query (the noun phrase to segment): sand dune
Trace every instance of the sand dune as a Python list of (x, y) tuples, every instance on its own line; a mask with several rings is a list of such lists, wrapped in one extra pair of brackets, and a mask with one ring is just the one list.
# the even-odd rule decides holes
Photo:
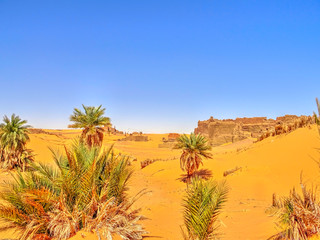
[[(265, 210), (271, 203), (273, 193), (286, 196), (292, 187), (299, 187), (300, 177), (301, 172), (303, 179), (307, 184), (318, 183), (320, 174), (316, 160), (320, 160), (320, 152), (316, 149), (320, 147), (320, 140), (315, 126), (310, 129), (306, 128), (299, 129), (286, 135), (268, 138), (258, 143), (246, 142), (241, 144), (221, 146), (213, 149), (214, 159), (205, 160), (201, 174), (210, 175), (215, 179), (225, 179), (230, 188), (229, 198), (221, 218), (221, 225), (220, 230), (222, 239), (265, 239), (276, 232), (273, 218), (266, 215)], [(159, 134), (147, 135), (151, 140), (147, 142), (116, 141), (121, 136), (106, 136), (104, 145), (109, 146), (113, 143), (117, 151), (131, 155), (138, 160), (133, 162), (133, 166), (136, 170), (130, 183), (130, 194), (133, 195), (145, 188), (148, 192), (136, 203), (136, 207), (142, 207), (142, 214), (148, 219), (141, 221), (149, 233), (146, 239), (168, 239), (172, 240), (181, 239), (180, 225), (182, 225), (182, 215), (181, 202), (186, 186), (182, 180), (183, 174), (179, 166), (179, 159), (180, 151), (157, 147), (165, 135)], [(73, 138), (79, 135), (79, 131), (59, 131), (64, 137), (49, 134), (31, 134), (31, 141), (28, 146), (37, 154), (36, 161), (53, 163), (49, 147), (62, 150), (64, 144), (70, 144)], [(152, 164), (140, 170), (140, 161), (147, 159), (163, 159)], [(236, 167), (241, 167), (238, 171), (223, 178), (223, 172)], [(72, 239), (82, 239), (85, 235), (87, 239), (92, 239), (92, 234), (79, 234)], [(1, 238), (9, 238), (12, 232), (2, 231), (0, 234)], [(0, 175), (0, 179), (7, 179), (8, 174), (3, 171)], [(178, 158), (172, 161), (168, 159)]]

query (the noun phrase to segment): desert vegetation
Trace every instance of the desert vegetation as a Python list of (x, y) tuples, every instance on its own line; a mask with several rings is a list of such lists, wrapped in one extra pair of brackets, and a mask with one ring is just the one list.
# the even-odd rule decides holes
[(210, 153), (211, 147), (208, 143), (208, 140), (203, 136), (199, 134), (195, 135), (193, 132), (189, 136), (184, 134), (177, 139), (178, 142), (175, 147), (177, 149), (182, 149), (182, 153), (180, 159), (180, 167), (182, 170), (187, 172), (187, 176), (189, 177), (193, 175), (195, 171), (197, 171), (201, 163), (203, 165), (202, 158), (212, 158), (212, 154)]
[(183, 239), (188, 240), (205, 240), (214, 239), (217, 235), (218, 224), (217, 223), (218, 216), (227, 198), (228, 189), (226, 186), (225, 182), (219, 182), (209, 179), (203, 179), (198, 176), (194, 176), (194, 174), (198, 169), (201, 163), (203, 165), (202, 158), (212, 158), (212, 154), (210, 153), (211, 147), (208, 143), (207, 139), (199, 134), (192, 133), (188, 136), (184, 134), (177, 139), (176, 149), (182, 149), (182, 153), (180, 159), (180, 167), (182, 170), (187, 172), (187, 181), (186, 179), (187, 186), (185, 195), (182, 206), (183, 208), (184, 227), (181, 227)]
[(184, 225), (182, 228), (183, 239), (188, 240), (204, 240), (215, 239), (218, 235), (218, 217), (223, 206), (227, 199), (228, 188), (224, 182), (218, 182), (210, 180), (206, 181), (199, 178), (193, 178), (190, 185), (189, 185), (183, 200), (183, 211)]
[(316, 98), (316, 102), (318, 111), (318, 115), (314, 112), (315, 123), (318, 125), (318, 130), (320, 135), (320, 104), (318, 98)]
[(289, 133), (299, 128), (302, 128), (308, 126), (310, 127), (311, 125), (314, 121), (312, 117), (310, 116), (301, 116), (300, 118), (295, 120), (294, 122), (289, 124), (285, 124), (282, 122), (278, 122), (276, 126), (275, 124), (274, 130), (269, 130), (261, 135), (258, 139), (258, 141), (261, 141), (266, 138), (273, 136), (281, 135), (284, 134)]
[(28, 164), (34, 160), (34, 155), (31, 149), (26, 148), (26, 145), (29, 140), (28, 128), (32, 126), (26, 125), (27, 121), (22, 119), (14, 114), (10, 117), (4, 116), (2, 125), (0, 123), (0, 161), (1, 167), (9, 169), (18, 168), (24, 170)]
[(142, 239), (142, 234), (145, 233), (141, 225), (136, 222), (140, 219), (137, 210), (129, 210), (136, 199), (129, 199), (126, 193), (128, 181), (132, 174), (132, 170), (128, 165), (128, 157), (115, 155), (112, 148), (105, 149), (87, 145), (83, 142), (76, 142), (70, 147), (65, 149), (64, 155), (53, 152), (54, 166), (37, 163), (32, 165), (32, 171), (23, 174), (18, 172), (14, 177), (14, 182), (7, 182), (5, 190), (1, 193), (0, 218), (9, 227), (16, 227), (21, 232), (20, 239), (66, 239), (74, 235), (81, 229), (95, 233), (101, 239), (111, 239), (115, 234), (127, 240)]
[[(320, 232), (320, 202), (317, 196), (319, 193), (317, 188), (307, 188), (305, 184), (302, 181), (302, 172), (301, 175), (300, 185), (301, 189), (301, 195), (293, 188), (290, 192), (288, 196), (279, 198), (273, 193), (273, 199), (271, 207), (267, 209), (267, 213), (273, 216), (277, 216), (277, 226), (280, 232), (272, 236), (268, 239), (279, 240), (283, 239), (298, 240), (306, 240), (314, 236), (319, 236)], [(297, 127), (302, 127), (309, 121), (304, 121), (297, 124)], [(315, 121), (318, 125), (319, 119), (315, 112), (314, 114)], [(319, 103), (317, 98), (316, 100), (317, 106), (320, 114), (320, 108)]]
[(82, 128), (81, 140), (86, 142), (87, 145), (91, 147), (94, 146), (101, 146), (103, 141), (104, 135), (105, 130), (104, 130), (103, 126), (108, 126), (110, 123), (110, 118), (104, 116), (105, 112), (105, 108), (102, 108), (102, 104), (98, 107), (88, 106), (83, 105), (84, 112), (77, 108), (74, 108), (73, 114), (70, 117), (70, 121), (74, 123), (68, 126), (70, 128)]
[(277, 223), (277, 227), (279, 228), (280, 232), (276, 234), (269, 238), (275, 240), (287, 239), (294, 240), (306, 240), (313, 236), (318, 236), (320, 233), (320, 202), (319, 202), (317, 189), (311, 189), (306, 188), (305, 184), (301, 183), (301, 188), (302, 194), (299, 194), (294, 188), (287, 197), (277, 198), (274, 194), (272, 207), (267, 210), (270, 214), (276, 216), (278, 220)]
[[(69, 126), (83, 131), (71, 131), (71, 135), (58, 132), (62, 137), (56, 137), (57, 130), (33, 131), (40, 136), (32, 137), (32, 141), (40, 139), (51, 139), (52, 143), (59, 143), (63, 153), (51, 149), (52, 159), (48, 164), (33, 161), (33, 154), (26, 146), (29, 140), (29, 133), (27, 122), (14, 115), (10, 118), (5, 117), (1, 129), (0, 139), (1, 147), (1, 163), (18, 170), (10, 173), (13, 179), (6, 182), (0, 193), (0, 216), (1, 226), (16, 229), (20, 235), (20, 239), (67, 239), (79, 233), (88, 232), (94, 233), (98, 239), (114, 239), (116, 235), (126, 240), (142, 239), (146, 232), (140, 223), (141, 217), (140, 211), (134, 208), (133, 203), (144, 193), (137, 190), (141, 186), (145, 187), (154, 180), (158, 192), (153, 196), (162, 196), (154, 201), (151, 192), (141, 205), (148, 214), (156, 213), (147, 229), (159, 228), (157, 216), (162, 215), (157, 208), (154, 212), (153, 206), (169, 208), (163, 204), (165, 198), (173, 196), (170, 200), (170, 204), (176, 200), (176, 205), (168, 210), (181, 219), (181, 223), (175, 222), (177, 229), (181, 225), (182, 233), (178, 232), (173, 239), (201, 240), (216, 239), (221, 233), (219, 227), (224, 222), (229, 227), (242, 212), (247, 211), (249, 203), (255, 204), (248, 212), (261, 208), (264, 216), (267, 205), (258, 204), (254, 197), (256, 184), (247, 197), (247, 191), (241, 190), (241, 178), (247, 185), (246, 175), (251, 174), (252, 179), (264, 174), (265, 168), (261, 169), (254, 152), (244, 151), (236, 154), (230, 153), (217, 156), (218, 160), (205, 162), (209, 169), (199, 169), (205, 158), (210, 158), (219, 152), (211, 148), (207, 138), (199, 134), (182, 135), (177, 137), (175, 149), (157, 148), (159, 142), (163, 139), (162, 135), (150, 138), (148, 142), (132, 142), (118, 141), (122, 136), (105, 136), (109, 142), (114, 141), (116, 151), (111, 147), (103, 148), (104, 126), (110, 124), (110, 119), (104, 116), (105, 109), (101, 107), (84, 107), (84, 112), (76, 109), (70, 119), (74, 124)], [(267, 232), (271, 239), (306, 239), (319, 235), (320, 225), (320, 203), (317, 197), (319, 192), (314, 188), (308, 189), (301, 183), (301, 191), (292, 190), (288, 196), (279, 198), (274, 195), (272, 206), (266, 212), (276, 218), (277, 234)], [(269, 131), (265, 137), (282, 134), (308, 125), (310, 118), (301, 118), (292, 125), (279, 124), (274, 133)], [(134, 167), (140, 172), (133, 179), (140, 179), (134, 192), (129, 192), (128, 183), (132, 176)], [(285, 137), (275, 139), (273, 149), (282, 149), (287, 147)], [(235, 191), (230, 192), (224, 181), (216, 181), (211, 178), (213, 170), (218, 179), (228, 176), (228, 182)], [(270, 170), (278, 169), (277, 176), (282, 175), (283, 167), (277, 167), (283, 159), (279, 158), (270, 165)], [(289, 135), (296, 141), (304, 134), (315, 134), (306, 129)], [(264, 147), (268, 143), (260, 145), (259, 159), (265, 159), (270, 150)], [(134, 159), (144, 156), (140, 162), (136, 161), (131, 162), (126, 154), (132, 150), (139, 154)], [(6, 162), (3, 157), (5, 151), (15, 154), (20, 160), (13, 158)], [(176, 159), (180, 160), (180, 168), (187, 173), (181, 175), (186, 178), (176, 176), (179, 165)], [(231, 220), (220, 214), (227, 203), (226, 212), (234, 218)], [(233, 198), (232, 210), (228, 209), (230, 194)], [(307, 143), (299, 142), (296, 148), (306, 148)], [(142, 169), (155, 161), (159, 162), (153, 167)], [(30, 151), (29, 158), (23, 161), (26, 151)], [(226, 163), (230, 155), (233, 159), (232, 164)], [(76, 135), (79, 139), (70, 144), (70, 142)], [(316, 138), (307, 141), (312, 143), (318, 139), (318, 132)], [(181, 192), (185, 192), (181, 205)], [(316, 123), (320, 117), (315, 114)], [(145, 152), (141, 148), (151, 148)], [(287, 152), (296, 150), (290, 148)], [(147, 208), (148, 201), (152, 202)], [(271, 197), (272, 192), (266, 194)]]

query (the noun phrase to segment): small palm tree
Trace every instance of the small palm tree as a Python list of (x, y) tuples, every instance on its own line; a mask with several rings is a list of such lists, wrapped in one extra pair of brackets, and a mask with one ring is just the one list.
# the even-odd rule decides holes
[(319, 133), (320, 135), (320, 104), (318, 98), (316, 98), (316, 102), (318, 110), (318, 116), (314, 111), (314, 115), (315, 121), (318, 126)]
[(270, 237), (269, 239), (276, 240), (306, 240), (313, 236), (318, 236), (320, 233), (320, 203), (317, 197), (318, 194), (315, 189), (308, 189), (301, 182), (302, 194), (297, 193), (294, 188), (290, 193), (288, 197), (284, 197), (279, 199), (274, 196), (273, 202), (273, 206), (266, 210), (271, 215), (276, 216), (278, 219), (277, 225), (280, 231), (280, 232)]
[(190, 136), (185, 135), (185, 134), (178, 138), (177, 140), (178, 142), (175, 147), (177, 149), (181, 149), (183, 150), (182, 154), (180, 158), (180, 166), (182, 170), (187, 172), (187, 176), (190, 177), (199, 168), (200, 164), (203, 164), (202, 160), (203, 156), (205, 158), (212, 158), (212, 154), (208, 151), (211, 150), (211, 146), (208, 144), (208, 140), (203, 136), (199, 134), (197, 135), (191, 132)]
[(184, 216), (184, 226), (182, 229), (183, 238), (186, 240), (205, 240), (214, 239), (217, 235), (217, 220), (223, 206), (226, 201), (228, 192), (228, 188), (226, 187), (225, 182), (205, 181), (198, 178), (193, 178), (187, 190), (186, 195), (183, 200)]
[(75, 122), (67, 127), (72, 128), (79, 128), (83, 129), (81, 136), (81, 139), (85, 141), (90, 147), (95, 146), (101, 146), (102, 142), (103, 142), (104, 130), (103, 126), (110, 125), (110, 118), (103, 116), (105, 113), (105, 108), (102, 108), (102, 104), (98, 107), (86, 106), (82, 105), (85, 111), (83, 112), (77, 108), (74, 109), (73, 115), (70, 116), (70, 121)]
[(32, 126), (26, 125), (27, 121), (22, 119), (14, 114), (12, 114), (11, 119), (9, 118), (5, 115), (3, 119), (4, 123), (0, 124), (0, 142), (2, 147), (12, 150), (17, 151), (22, 151), (29, 140), (28, 132), (29, 134), (28, 128)]
[(1, 166), (5, 168), (11, 169), (15, 167), (19, 167), (25, 169), (26, 164), (34, 160), (34, 156), (31, 150), (26, 148), (26, 143), (30, 140), (28, 135), (29, 131), (28, 132), (29, 125), (26, 125), (27, 121), (22, 119), (18, 116), (12, 113), (11, 119), (5, 115), (3, 119), (4, 123), (0, 124), (0, 158)]
[(100, 239), (112, 239), (111, 235), (116, 234), (127, 240), (135, 240), (142, 239), (142, 234), (146, 233), (138, 222), (140, 218), (137, 210), (129, 210), (135, 200), (129, 198), (126, 193), (128, 181), (133, 171), (128, 164), (128, 157), (114, 154), (112, 148), (104, 150), (98, 147), (90, 147), (83, 143), (76, 142), (71, 148), (65, 148), (65, 156), (53, 152), (54, 159), (56, 166), (47, 165), (39, 163), (32, 165), (33, 170), (22, 175), (19, 171), (14, 177), (14, 182), (9, 182), (4, 190), (0, 195), (1, 202), (0, 207), (0, 219), (6, 223), (21, 230), (21, 235), (19, 239), (29, 240), (34, 239), (67, 239), (81, 230), (95, 232)]

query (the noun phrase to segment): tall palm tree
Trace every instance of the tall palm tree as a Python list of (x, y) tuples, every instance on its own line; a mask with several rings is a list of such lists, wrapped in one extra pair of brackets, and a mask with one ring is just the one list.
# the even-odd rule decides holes
[(26, 125), (27, 121), (22, 119), (14, 114), (12, 114), (11, 118), (9, 118), (5, 115), (3, 119), (4, 123), (0, 124), (0, 143), (2, 147), (10, 150), (17, 151), (22, 151), (29, 140), (28, 132), (29, 134), (29, 132), (27, 128), (31, 127), (30, 125)]
[(199, 168), (200, 164), (203, 164), (202, 160), (203, 156), (205, 158), (212, 158), (212, 154), (210, 153), (211, 147), (208, 143), (208, 140), (203, 136), (199, 134), (197, 135), (191, 132), (190, 136), (185, 135), (185, 134), (178, 138), (177, 140), (178, 142), (175, 147), (177, 149), (182, 149), (182, 154), (180, 158), (180, 166), (182, 170), (187, 172), (188, 177), (189, 177)]
[(84, 130), (82, 130), (81, 139), (85, 141), (90, 147), (95, 146), (101, 146), (103, 141), (104, 131), (103, 126), (110, 125), (110, 118), (103, 116), (105, 113), (105, 108), (102, 108), (102, 104), (98, 107), (86, 106), (82, 105), (84, 109), (84, 112), (77, 108), (74, 109), (73, 113), (70, 117), (70, 121), (75, 122), (67, 127), (72, 128), (80, 128)]
[(224, 182), (208, 181), (201, 180), (200, 178), (193, 178), (188, 188), (185, 196), (183, 200), (184, 216), (183, 214), (184, 222), (184, 228), (182, 227), (183, 238), (186, 240), (204, 240), (215, 239), (217, 232), (218, 225), (217, 224), (217, 219), (226, 200), (227, 199), (228, 189)]

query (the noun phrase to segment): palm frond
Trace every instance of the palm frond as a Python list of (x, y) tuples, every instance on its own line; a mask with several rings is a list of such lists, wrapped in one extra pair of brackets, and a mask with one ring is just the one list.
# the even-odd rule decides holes
[(70, 128), (82, 128), (83, 130), (81, 136), (82, 140), (86, 142), (90, 147), (95, 146), (101, 146), (103, 139), (104, 130), (102, 127), (110, 124), (110, 118), (103, 116), (105, 113), (105, 108), (102, 108), (102, 105), (95, 107), (82, 105), (84, 112), (77, 108), (74, 109), (73, 113), (70, 117), (70, 121), (74, 123), (68, 126)]
[(320, 234), (320, 204), (317, 198), (317, 189), (307, 189), (304, 184), (301, 184), (302, 195), (298, 194), (295, 189), (291, 190), (291, 191), (288, 197), (283, 197), (274, 201), (275, 205), (266, 210), (270, 215), (278, 217), (277, 226), (280, 232), (272, 236), (268, 239), (274, 239), (278, 240), (282, 239), (299, 240), (304, 240), (316, 235)]
[(3, 203), (0, 207), (0, 219), (24, 229), (21, 239), (34, 239), (46, 236), (58, 239), (67, 239), (83, 228), (95, 229), (97, 234), (106, 236), (110, 233), (117, 233), (125, 239), (140, 239), (144, 231), (138, 221), (140, 217), (137, 210), (129, 210), (134, 200), (129, 199), (126, 194), (128, 182), (133, 172), (128, 163), (130, 157), (114, 155), (112, 147), (106, 150), (99, 147), (91, 147), (80, 141), (75, 141), (71, 147), (65, 147), (65, 154), (54, 153), (53, 157), (56, 163), (56, 167), (34, 162), (31, 166), (33, 171), (25, 173), (18, 172), (13, 175), (13, 181), (6, 183), (5, 189), (0, 195)]
[(184, 217), (184, 224), (186, 231), (184, 234), (186, 236), (187, 233), (189, 239), (193, 239), (204, 240), (211, 239), (215, 237), (217, 233), (217, 218), (220, 213), (223, 206), (226, 201), (227, 197), (228, 189), (225, 184), (225, 182), (217, 183), (219, 182), (210, 181), (206, 182), (198, 178), (191, 179), (191, 185), (188, 187), (185, 198), (183, 199)]
[(28, 128), (32, 126), (26, 125), (27, 121), (22, 119), (18, 116), (12, 114), (10, 118), (5, 115), (3, 119), (4, 123), (0, 124), (0, 160), (2, 167), (10, 169), (16, 168), (20, 168), (24, 171), (27, 165), (34, 160), (34, 155), (31, 150), (26, 148), (26, 145), (29, 140)]

